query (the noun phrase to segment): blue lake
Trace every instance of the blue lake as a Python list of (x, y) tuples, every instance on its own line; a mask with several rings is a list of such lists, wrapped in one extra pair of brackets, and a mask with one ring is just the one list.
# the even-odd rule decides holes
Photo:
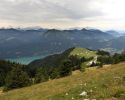
[(38, 56), (26, 57), (14, 58), (10, 58), (5, 60), (9, 60), (9, 61), (18, 63), (23, 64), (28, 64), (33, 61), (37, 59), (40, 59), (45, 57), (49, 55), (41, 55), (43, 56)]

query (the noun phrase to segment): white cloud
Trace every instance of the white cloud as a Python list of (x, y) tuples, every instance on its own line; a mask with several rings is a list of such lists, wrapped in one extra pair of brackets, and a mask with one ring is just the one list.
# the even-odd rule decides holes
[(123, 12), (125, 8), (124, 6), (125, 2), (124, 0), (0, 0), (0, 22), (1, 20), (0, 26), (5, 25), (13, 25), (17, 26), (24, 25), (22, 26), (29, 25), (39, 25), (49, 27), (65, 27), (69, 26), (73, 27), (81, 25), (81, 27), (87, 25), (89, 26), (94, 25), (96, 26), (96, 22), (101, 24), (102, 23), (106, 22), (111, 23), (111, 19), (115, 24), (115, 21), (122, 20), (124, 20), (125, 15)]
[(32, 21), (36, 22), (37, 21), (41, 21), (45, 20), (49, 21), (64, 20), (64, 19), (75, 20), (83, 18), (97, 16), (101, 14), (101, 12), (93, 7), (90, 6), (92, 0), (57, 0), (59, 1), (55, 0), (1, 0), (0, 3), (0, 17), (1, 19), (17, 21), (21, 21), (28, 22)]

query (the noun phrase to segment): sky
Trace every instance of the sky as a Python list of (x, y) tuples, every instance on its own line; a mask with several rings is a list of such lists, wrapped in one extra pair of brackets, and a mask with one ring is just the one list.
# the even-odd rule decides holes
[(92, 27), (102, 29), (111, 29), (124, 30), (125, 26), (125, 0), (0, 0), (0, 27), (29, 27), (38, 26), (46, 28), (63, 28), (61, 29), (76, 27)]

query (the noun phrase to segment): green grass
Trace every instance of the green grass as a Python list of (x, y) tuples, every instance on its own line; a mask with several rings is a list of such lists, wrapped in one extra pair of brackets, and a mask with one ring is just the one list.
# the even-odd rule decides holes
[(73, 51), (69, 54), (72, 55), (77, 55), (79, 57), (83, 57), (88, 58), (97, 56), (96, 55), (96, 51), (91, 51), (85, 48), (77, 48), (73, 49)]
[[(106, 100), (113, 100), (111, 99), (115, 98), (115, 100), (125, 100), (125, 82), (124, 78), (125, 74), (124, 75), (125, 69), (123, 70), (118, 70), (121, 72), (113, 72), (115, 73), (111, 72), (112, 73), (108, 72), (103, 71), (105, 72), (104, 73), (102, 72), (98, 76), (98, 74), (93, 77), (92, 78), (91, 76), (92, 80), (89, 80), (85, 82), (84, 80), (81, 80), (82, 85), (78, 85), (77, 87), (73, 88), (68, 91), (64, 93), (59, 94), (54, 96), (52, 100), (60, 100), (60, 98), (63, 98), (63, 100), (72, 100), (73, 97), (75, 100), (92, 99), (103, 100), (101, 99)], [(88, 92), (87, 93), (87, 96), (80, 96), (79, 94), (83, 92), (84, 91)], [(86, 84), (86, 85), (83, 84), (87, 83)], [(65, 94), (68, 93), (68, 95)], [(116, 76), (116, 80), (115, 78)]]
[[(3, 93), (4, 94), (0, 94), (0, 100), (81, 100), (88, 99), (93, 100), (91, 99), (102, 100), (125, 100), (125, 63), (122, 63), (118, 64), (110, 66), (106, 66), (103, 68), (87, 68), (85, 72), (83, 73), (82, 73), (79, 71), (77, 71), (73, 72), (73, 75), (63, 78), (54, 80), (51, 80), (47, 82), (39, 84), (24, 88), (20, 89), (18, 89)], [(84, 91), (88, 92), (87, 93), (87, 96), (80, 96), (79, 94), (83, 92)], [(69, 95), (66, 95), (67, 94)], [(72, 99), (73, 98), (75, 99)]]

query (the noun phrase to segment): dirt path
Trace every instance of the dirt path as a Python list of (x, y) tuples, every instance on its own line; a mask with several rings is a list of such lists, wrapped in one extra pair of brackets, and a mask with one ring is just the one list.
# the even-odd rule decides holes
[(108, 65), (104, 65), (104, 67), (110, 67), (112, 65), (110, 64)]
[(0, 95), (4, 94), (3, 93), (2, 89), (1, 91), (0, 89)]

